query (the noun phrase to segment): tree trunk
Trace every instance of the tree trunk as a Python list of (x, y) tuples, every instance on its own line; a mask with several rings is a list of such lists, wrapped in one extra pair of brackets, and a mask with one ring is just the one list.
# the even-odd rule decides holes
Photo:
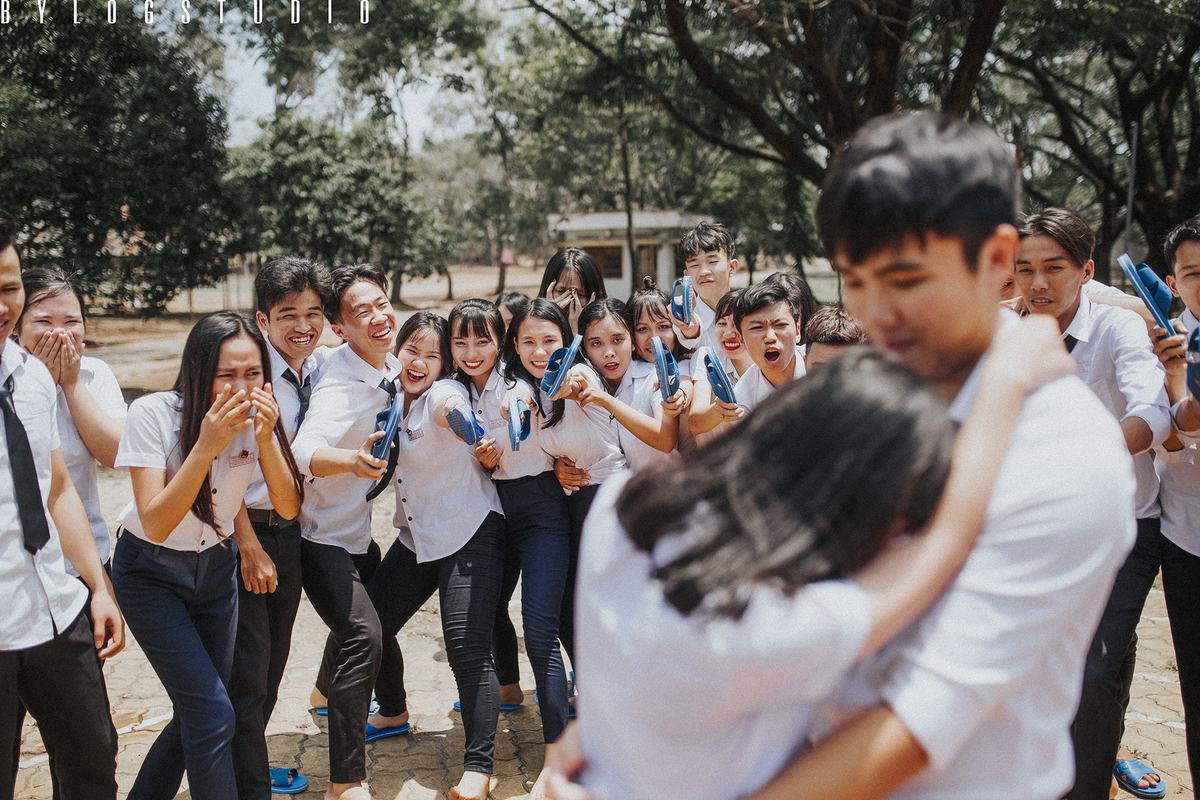
[(618, 140), (622, 167), (623, 185), (623, 198), (626, 216), (626, 239), (630, 257), (631, 274), (633, 278), (633, 291), (637, 291), (640, 287), (639, 273), (640, 269), (640, 262), (635, 244), (632, 194), (633, 194), (628, 147), (628, 121), (625, 111), (623, 95), (618, 99)]
[(448, 290), (445, 299), (448, 301), (453, 301), (454, 299), (452, 276), (448, 265), (444, 259), (439, 259), (439, 266), (440, 270), (445, 276), (448, 283)]

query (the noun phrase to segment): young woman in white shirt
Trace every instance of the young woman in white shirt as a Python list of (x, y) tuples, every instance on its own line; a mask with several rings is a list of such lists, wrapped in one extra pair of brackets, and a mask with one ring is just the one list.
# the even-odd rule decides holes
[[(984, 372), (977, 401), (957, 437), (939, 398), (911, 369), (874, 350), (861, 349), (769, 397), (738, 431), (672, 465), (660, 465), (606, 487), (597, 501), (584, 539), (579, 580), (580, 665), (588, 675), (581, 687), (579, 741), (570, 729), (561, 752), (566, 762), (577, 758), (579, 744), (587, 764), (580, 777), (589, 794), (609, 798), (684, 796), (698, 800), (732, 800), (757, 791), (803, 747), (818, 704), (856, 660), (885, 644), (935, 600), (965, 562), (983, 525), (988, 499), (1024, 397), (1035, 388), (1072, 370), (1048, 325), (998, 337)], [(827, 785), (815, 780), (813, 797), (827, 793)]]
[(620, 300), (609, 298), (590, 303), (580, 315), (580, 328), (583, 333), (583, 348), (589, 361), (600, 375), (600, 382), (581, 386), (575, 396), (584, 405), (596, 403), (618, 422), (618, 439), (629, 467), (635, 472), (651, 464), (667, 460), (676, 450), (679, 435), (680, 417), (688, 402), (683, 377), (678, 392), (664, 400), (654, 363), (633, 359), (634, 321), (629, 307)]
[(675, 321), (669, 310), (670, 298), (657, 287), (652, 277), (647, 276), (643, 281), (643, 288), (631, 295), (628, 304), (633, 321), (633, 349), (635, 358), (653, 365), (654, 361), (651, 339), (657, 335), (677, 362), (684, 399), (684, 408), (679, 419), (679, 432), (678, 451), (683, 452), (695, 448), (695, 441), (691, 434), (688, 419), (693, 391), (693, 370), (697, 365), (703, 370), (703, 364), (693, 360), (694, 352), (683, 344), (682, 336), (676, 336)]
[(231, 749), (235, 715), (225, 687), (230, 674), (237, 623), (238, 566), (233, 534), (251, 530), (243, 499), (258, 462), (277, 513), (290, 518), (298, 513), (304, 489), (279, 421), (279, 410), (269, 388), (269, 356), (259, 328), (237, 312), (221, 311), (202, 318), (189, 333), (174, 390), (140, 397), (131, 407), (115, 466), (130, 469), (134, 499), (117, 520), (124, 528), (113, 555), (113, 584), (129, 626), (173, 701), (174, 715), (147, 754), (128, 797), (152, 800), (175, 795), (186, 768), (193, 798), (236, 798)]
[(540, 408), (545, 421), (541, 423), (540, 442), (543, 450), (554, 460), (554, 472), (567, 495), (567, 506), (571, 529), (569, 566), (559, 619), (559, 638), (571, 661), (574, 653), (573, 620), (574, 579), (579, 538), (586, 515), (601, 482), (626, 468), (626, 459), (620, 448), (616, 423), (609, 413), (595, 404), (583, 405), (573, 398), (584, 385), (599, 385), (599, 376), (584, 360), (582, 350), (576, 353), (574, 365), (563, 364), (562, 369), (570, 371), (555, 399), (541, 394), (540, 384), (552, 354), (574, 339), (565, 313), (558, 305), (543, 298), (533, 299), (523, 314), (516, 315), (510, 325), (502, 357), (505, 378), (511, 381), (520, 378), (533, 388), (530, 406)]
[(120, 387), (109, 366), (99, 359), (83, 355), (85, 326), (82, 294), (72, 279), (56, 266), (26, 269), (21, 275), (27, 302), (14, 330), (19, 344), (46, 364), (57, 386), (57, 418), (64, 458), (72, 481), (84, 505), (92, 534), (105, 569), (110, 570), (111, 550), (109, 526), (101, 511), (97, 477), (97, 461), (113, 468), (127, 410)]
[[(693, 397), (688, 418), (689, 429), (699, 444), (703, 443), (701, 435), (706, 434), (723, 422), (741, 418), (742, 412), (736, 404), (725, 404), (714, 396), (704, 362), (705, 355), (711, 355), (713, 361), (719, 367), (723, 362), (716, 353), (711, 353), (706, 346), (697, 349), (692, 359)], [(726, 375), (730, 385), (735, 385), (740, 377), (754, 365), (734, 321), (734, 311), (737, 301), (744, 289), (738, 289), (725, 293), (718, 302), (715, 313), (717, 335), (722, 351), (732, 368)]]
[(501, 693), (492, 660), (492, 632), (504, 567), (505, 524), (495, 487), (472, 449), (452, 433), (446, 415), (452, 407), (469, 403), (464, 385), (448, 378), (452, 365), (446, 319), (425, 311), (414, 314), (401, 326), (397, 339), (401, 386), (405, 396), (394, 479), (398, 536), (366, 587), (379, 617), (383, 639), (383, 654), (375, 689), (380, 711), (369, 719), (368, 730), (406, 729), (408, 718), (403, 679), (403, 661), (395, 635), (435, 591), (438, 595), (446, 653), (459, 690), (466, 745), (463, 777), (450, 793), (452, 800), (482, 800), (488, 795)]
[[(476, 452), (482, 464), (490, 469), (504, 511), (509, 549), (517, 553), (516, 568), (523, 575), (521, 603), (525, 648), (534, 673), (545, 744), (549, 748), (566, 727), (569, 711), (566, 674), (558, 639), (561, 606), (569, 568), (571, 530), (566, 498), (555, 477), (550, 458), (540, 446), (540, 421), (530, 384), (519, 377), (505, 380), (499, 356), (503, 340), (500, 311), (482, 300), (466, 300), (456, 305), (449, 317), (451, 352), (457, 370), (456, 377), (467, 386), (473, 410), (482, 422), (486, 435)], [(508, 397), (515, 391), (531, 408), (529, 436), (513, 451), (508, 431)], [(508, 619), (507, 603), (512, 594), (507, 563), (506, 577), (497, 613), (497, 629)], [(495, 653), (503, 697), (506, 682), (502, 663), (508, 656)], [(544, 794), (539, 781), (530, 794), (536, 798)], [(503, 645), (494, 632), (493, 651), (499, 651)]]

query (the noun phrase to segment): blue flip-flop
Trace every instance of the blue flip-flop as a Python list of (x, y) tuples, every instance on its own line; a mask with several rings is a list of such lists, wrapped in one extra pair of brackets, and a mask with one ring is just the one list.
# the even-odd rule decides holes
[(466, 404), (456, 406), (450, 409), (447, 415), (447, 420), (450, 428), (455, 435), (470, 446), (475, 446), (484, 436), (485, 432), (476, 419), (474, 414)]
[(660, 392), (664, 402), (678, 393), (680, 389), (680, 382), (677, 363), (673, 355), (665, 347), (660, 337), (654, 335), (651, 339), (652, 354), (658, 375)]
[[(369, 716), (379, 712), (379, 705), (376, 699), (373, 696), (369, 708)], [(327, 717), (329, 712), (327, 707), (321, 707), (312, 709), (317, 715)]]
[(296, 794), (304, 792), (308, 786), (308, 779), (296, 769), (290, 769), (270, 767), (271, 789), (272, 793), (285, 794)]
[[(1144, 282), (1148, 276), (1135, 265), (1127, 254), (1121, 254), (1117, 260), (1128, 281), (1155, 319), (1158, 326), (1171, 333), (1173, 329), (1165, 311), (1160, 305), (1161, 293), (1157, 284), (1161, 282), (1148, 266), (1145, 271), (1150, 273), (1157, 282), (1148, 286)], [(1170, 294), (1167, 298), (1167, 308), (1170, 304)], [(1157, 291), (1159, 297), (1155, 296)]]
[(406, 723), (402, 725), (398, 726), (383, 728), (377, 728), (368, 722), (365, 729), (365, 741), (370, 742), (381, 739), (405, 734), (409, 733), (411, 728), (410, 723)]
[(724, 403), (735, 404), (736, 400), (733, 387), (730, 383), (726, 374), (719, 364), (715, 363), (711, 355), (705, 352), (704, 363), (712, 390), (715, 396)]
[(670, 308), (672, 315), (686, 325), (691, 325), (694, 302), (694, 291), (691, 277), (686, 275), (674, 282), (671, 293), (670, 302)]
[(574, 361), (582, 341), (582, 335), (576, 334), (568, 347), (556, 349), (550, 356), (545, 373), (542, 378), (540, 385), (542, 391), (552, 398), (560, 389)]
[[(572, 705), (568, 704), (568, 719), (572, 720), (576, 718), (576, 708)], [(535, 703), (537, 706), (537, 712), (538, 716), (541, 716), (540, 703), (536, 690), (534, 694)]]
[(514, 394), (509, 397), (508, 404), (508, 426), (511, 451), (519, 451), (520, 443), (529, 437), (531, 430), (531, 411), (527, 403), (520, 397)]
[[(1121, 788), (1137, 797), (1152, 800), (1165, 797), (1166, 786), (1161, 773), (1149, 767), (1138, 759), (1129, 759), (1116, 762), (1113, 769), (1113, 774)], [(1159, 776), (1159, 783), (1154, 787), (1142, 788), (1138, 785), (1141, 779), (1148, 774), (1153, 774)]]
[[(499, 707), (500, 711), (510, 712), (520, 709), (520, 704), (501, 704)], [(461, 702), (457, 699), (453, 705), (453, 711), (461, 713)]]
[(386, 460), (390, 444), (394, 437), (401, 418), (404, 396), (402, 392), (397, 392), (389, 409), (381, 412), (376, 417), (376, 425), (375, 430), (383, 430), (385, 435), (372, 445), (372, 456), (378, 459)]

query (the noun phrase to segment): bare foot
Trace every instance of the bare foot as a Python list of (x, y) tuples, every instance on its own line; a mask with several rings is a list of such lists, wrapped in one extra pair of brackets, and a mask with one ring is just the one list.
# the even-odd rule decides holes
[(372, 714), (368, 720), (368, 724), (380, 729), (398, 727), (402, 726), (409, 721), (409, 712), (407, 711), (399, 715), (388, 717), (378, 713)]
[(500, 690), (500, 703), (503, 705), (520, 705), (523, 703), (524, 693), (519, 683), (501, 685)]
[[(1161, 777), (1156, 773), (1151, 772), (1141, 778), (1138, 784), (1140, 788), (1144, 789), (1157, 787)], [(1137, 757), (1123, 745), (1120, 745), (1116, 761), (1131, 760)], [(1147, 767), (1153, 768), (1147, 761), (1143, 761)], [(1117, 785), (1114, 777), (1113, 787)]]
[(492, 775), (486, 773), (465, 771), (458, 785), (451, 789), (449, 796), (450, 800), (485, 800), (490, 792)]
[(327, 699), (315, 686), (310, 693), (310, 706), (315, 709), (327, 708)]
[(352, 783), (331, 783), (329, 788), (325, 794), (325, 800), (372, 800), (369, 790), (360, 782)]

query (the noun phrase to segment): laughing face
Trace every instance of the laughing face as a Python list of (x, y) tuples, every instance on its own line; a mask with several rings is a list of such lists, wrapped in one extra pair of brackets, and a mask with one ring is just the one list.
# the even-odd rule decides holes
[(320, 299), (313, 289), (309, 288), (300, 292), (287, 295), (265, 315), (257, 311), (256, 320), (273, 346), (293, 370), (299, 371), (301, 365), (313, 352), (324, 330), (324, 319)]
[(554, 321), (530, 316), (520, 323), (516, 346), (518, 356), (522, 364), (532, 377), (540, 381), (545, 374), (549, 359), (554, 351), (564, 346), (561, 329)]
[(586, 356), (602, 377), (616, 385), (620, 382), (628, 368), (632, 358), (632, 345), (629, 333), (619, 319), (612, 314), (608, 314), (589, 325), (584, 336), (584, 347)]
[(1073, 319), (1079, 307), (1082, 288), (1091, 278), (1094, 272), (1094, 262), (1090, 260), (1084, 265), (1077, 264), (1060, 244), (1052, 236), (1037, 234), (1022, 238), (1018, 246), (1016, 268), (1016, 283), (1033, 313), (1048, 314), (1057, 318), (1060, 331), (1065, 331)]
[(407, 338), (401, 345), (397, 354), (401, 368), (400, 376), (401, 385), (407, 399), (414, 399), (422, 395), (442, 375), (443, 365), (440, 340), (435, 333), (427, 329), (419, 329)]
[(386, 356), (393, 350), (397, 329), (396, 314), (387, 296), (381, 287), (369, 280), (358, 280), (349, 287), (342, 296), (340, 321), (330, 326), (334, 333), (345, 340), (358, 356), (380, 370), (386, 365)]
[(451, 337), (451, 352), (456, 366), (473, 379), (484, 378), (490, 374), (498, 358), (499, 346), (495, 339), (485, 333), (477, 331), (468, 331), (461, 317), (457, 324), (457, 329)]
[(797, 325), (787, 301), (780, 301), (746, 315), (741, 321), (741, 334), (749, 356), (773, 386), (788, 380), (794, 376), (797, 333)]

